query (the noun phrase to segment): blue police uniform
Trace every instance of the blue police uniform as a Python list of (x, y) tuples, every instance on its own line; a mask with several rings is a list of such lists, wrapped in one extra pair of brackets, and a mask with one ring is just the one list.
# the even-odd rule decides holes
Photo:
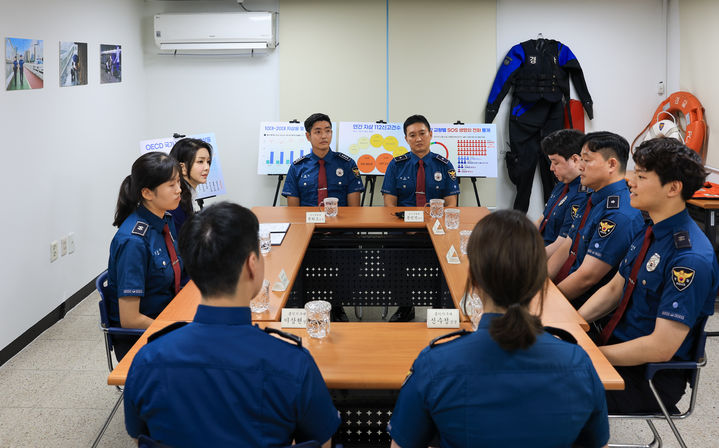
[(155, 338), (137, 353), (128, 373), (125, 389), (125, 422), (128, 433), (133, 437), (143, 434), (173, 447), (225, 446), (280, 447), (290, 445), (293, 439), (299, 442), (310, 440), (324, 442), (331, 437), (339, 426), (340, 418), (314, 360), (306, 349), (272, 336), (252, 325), (250, 308), (244, 307), (215, 307), (199, 305), (193, 322)]
[(402, 448), (423, 447), (438, 433), (442, 446), (461, 447), (491, 446), (514, 447), (571, 447), (574, 443), (589, 447), (604, 446), (609, 438), (609, 427), (603, 386), (586, 352), (577, 345), (562, 341), (547, 333), (538, 334), (536, 342), (526, 350), (504, 351), (489, 335), (489, 325), (500, 314), (483, 314), (476, 331), (455, 340), (425, 348), (417, 358), (402, 388), (388, 427), (391, 436)]
[(174, 272), (162, 231), (165, 224), (169, 226), (182, 271), (182, 260), (179, 254), (174, 223), (169, 212), (162, 218), (158, 217), (141, 205), (122, 222), (111, 243), (108, 267), (108, 281), (107, 298), (109, 306), (108, 313), (112, 326), (120, 326), (118, 297), (133, 296), (140, 296), (140, 313), (152, 318), (156, 317), (175, 296), (174, 285)]
[[(397, 205), (404, 207), (416, 207), (416, 177), (420, 158), (411, 151), (395, 158), (389, 163), (385, 174), (381, 191), (384, 194), (389, 194), (397, 196)], [(459, 186), (456, 180), (456, 172), (451, 162), (447, 159), (430, 151), (423, 159), (425, 174), (425, 190), (427, 203), (431, 199), (442, 199), (447, 196), (459, 194)]]
[(586, 186), (581, 185), (581, 178), (579, 176), (569, 183), (569, 188), (566, 195), (557, 203), (566, 184), (562, 182), (558, 183), (553, 190), (543, 212), (543, 220), (551, 213), (543, 231), (542, 236), (546, 246), (552, 243), (559, 237), (566, 237), (572, 225), (574, 218), (584, 210), (588, 197), (588, 190)]
[[(328, 197), (337, 197), (339, 206), (347, 206), (347, 195), (352, 193), (365, 191), (361, 180), (359, 171), (354, 160), (345, 154), (330, 150), (324, 158), (327, 181)], [(289, 169), (282, 192), (283, 196), (299, 197), (301, 206), (318, 206), (318, 192), (319, 158), (313, 151), (308, 154), (295, 160)]]

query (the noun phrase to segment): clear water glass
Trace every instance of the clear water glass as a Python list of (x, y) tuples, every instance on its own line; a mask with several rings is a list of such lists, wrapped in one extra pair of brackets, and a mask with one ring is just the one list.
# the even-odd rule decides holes
[(430, 211), (429, 212), (431, 218), (438, 219), (443, 217), (444, 209), (444, 203), (445, 203), (444, 199), (431, 199), (429, 202)]
[(472, 231), (468, 230), (464, 230), (460, 231), (460, 250), (463, 255), (466, 255), (467, 253), (468, 242), (471, 235)]
[(271, 250), (271, 234), (269, 230), (261, 229), (259, 233), (260, 251), (262, 255), (268, 254)]
[(338, 198), (329, 197), (324, 199), (323, 204), (325, 213), (327, 217), (333, 217), (337, 216), (338, 212)]
[(460, 218), (460, 210), (455, 208), (448, 208), (444, 210), (445, 225), (446, 229), (455, 230), (459, 228)]
[(467, 314), (470, 319), (472, 326), (473, 331), (476, 330), (481, 319), (483, 312), (483, 305), (481, 300), (479, 296), (474, 293), (470, 293), (466, 298), (465, 307)]
[(305, 306), (307, 317), (306, 325), (307, 331), (310, 337), (320, 339), (324, 338), (330, 334), (330, 317), (331, 305), (329, 302), (321, 300), (315, 300), (306, 303)]
[(250, 301), (250, 308), (253, 313), (261, 313), (265, 311), (269, 308), (269, 291), (270, 283), (266, 278), (263, 282), (261, 289), (258, 295)]

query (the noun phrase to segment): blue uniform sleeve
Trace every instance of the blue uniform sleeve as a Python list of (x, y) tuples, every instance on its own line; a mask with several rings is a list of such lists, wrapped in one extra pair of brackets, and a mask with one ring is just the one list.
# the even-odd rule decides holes
[(460, 191), (459, 185), (457, 179), (456, 171), (453, 166), (451, 162), (448, 162), (446, 166), (446, 172), (444, 190), (444, 196), (458, 195)]
[(331, 398), (320, 372), (312, 357), (307, 353), (306, 370), (301, 388), (296, 432), (295, 437), (298, 442), (313, 440), (323, 443), (330, 439), (337, 429), (341, 421), (338, 412), (334, 406)]
[(591, 379), (591, 385), (593, 393), (593, 409), (588, 420), (582, 429), (576, 442), (576, 445), (584, 447), (603, 447), (608, 443), (610, 435), (608, 417), (608, 412), (604, 388), (587, 354), (585, 354), (586, 360), (585, 365), (588, 375)]
[(120, 244), (118, 248), (116, 257), (117, 275), (117, 297), (136, 296), (145, 296), (147, 270), (149, 263), (149, 253), (144, 241), (139, 238), (130, 237)]
[(714, 297), (716, 292), (713, 288), (715, 281), (714, 265), (694, 253), (688, 252), (675, 258), (667, 271), (667, 276), (663, 281), (662, 295), (657, 311), (657, 317), (675, 321), (693, 328), (703, 308), (708, 297)]
[(282, 196), (289, 197), (300, 197), (298, 181), (298, 169), (297, 165), (292, 164), (289, 168), (285, 181), (282, 192)]
[(385, 194), (397, 195), (396, 186), (396, 174), (395, 172), (396, 168), (396, 164), (393, 159), (388, 165), (385, 173), (381, 190), (382, 193)]
[(575, 216), (579, 216), (582, 212), (586, 206), (586, 197), (581, 200), (575, 199), (571, 200), (567, 206), (564, 212), (564, 216), (557, 235), (561, 237), (567, 237), (571, 230), (575, 220)]
[(511, 48), (502, 63), (497, 73), (489, 95), (488, 102), (485, 113), (485, 123), (491, 123), (495, 117), (502, 101), (510, 89), (511, 83), (517, 71), (521, 66), (524, 61), (525, 53), (520, 43)]
[(362, 182), (360, 173), (356, 163), (353, 159), (352, 161), (348, 163), (350, 167), (349, 173), (346, 173), (348, 185), (348, 193), (361, 192), (365, 190), (365, 188)]
[(613, 213), (604, 216), (592, 229), (587, 229), (590, 233), (587, 234), (589, 241), (586, 254), (594, 257), (612, 266), (617, 266), (627, 253), (633, 240), (634, 240), (639, 229), (635, 224), (630, 216), (622, 213)]
[(402, 387), (388, 426), (388, 431), (395, 442), (403, 448), (420, 447), (426, 447), (436, 432), (435, 426), (430, 414), (425, 405), (423, 394), (422, 376), (428, 374), (422, 367), (422, 352), (415, 362)]
[[(128, 373), (124, 390), (124, 404), (125, 426), (128, 433), (131, 437), (136, 438), (143, 434), (148, 434), (148, 429), (145, 422), (140, 417), (139, 409), (136, 404), (135, 378), (136, 376), (134, 373), (138, 370), (137, 363), (133, 363), (130, 368)], [(135, 360), (138, 360), (139, 356), (136, 356)]]

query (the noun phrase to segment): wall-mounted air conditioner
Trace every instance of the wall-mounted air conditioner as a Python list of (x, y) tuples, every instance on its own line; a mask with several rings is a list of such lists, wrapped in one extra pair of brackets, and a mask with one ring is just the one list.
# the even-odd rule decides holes
[(276, 45), (276, 32), (277, 14), (270, 12), (244, 12), (242, 13), (209, 13), (187, 14), (159, 14), (154, 16), (154, 30), (155, 42), (161, 53), (178, 54), (190, 54), (213, 53), (225, 54), (240, 53), (244, 51), (273, 49)]

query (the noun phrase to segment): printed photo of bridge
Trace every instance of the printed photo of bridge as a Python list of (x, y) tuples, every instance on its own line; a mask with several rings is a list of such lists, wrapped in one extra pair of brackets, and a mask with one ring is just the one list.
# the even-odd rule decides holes
[(39, 40), (15, 38), (6, 38), (5, 75), (6, 90), (27, 90), (43, 88), (44, 70), (43, 41)]

